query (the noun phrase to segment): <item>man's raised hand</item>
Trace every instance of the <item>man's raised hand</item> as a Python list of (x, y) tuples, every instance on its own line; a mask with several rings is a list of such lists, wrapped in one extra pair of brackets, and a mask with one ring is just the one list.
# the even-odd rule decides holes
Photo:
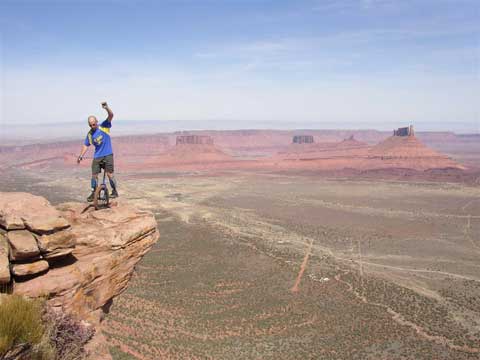
[(103, 108), (107, 111), (108, 115), (107, 119), (105, 119), (111, 122), (113, 118), (113, 116), (114, 116), (112, 111), (109, 107), (107, 103), (108, 102), (102, 102), (101, 104)]

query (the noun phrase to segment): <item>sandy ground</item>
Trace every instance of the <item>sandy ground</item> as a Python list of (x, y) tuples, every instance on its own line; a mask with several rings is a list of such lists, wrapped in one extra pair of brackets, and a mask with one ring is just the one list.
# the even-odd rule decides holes
[[(287, 359), (310, 358), (341, 359), (478, 359), (480, 355), (480, 187), (450, 183), (388, 181), (232, 172), (220, 177), (198, 173), (159, 173), (140, 176), (118, 175), (121, 195), (140, 206), (155, 212), (162, 238), (139, 265), (127, 291), (116, 299), (104, 327), (114, 359), (204, 358), (223, 359)], [(82, 199), (88, 195), (88, 168), (67, 173), (60, 172), (11, 174), (0, 190), (23, 189), (45, 195), (53, 202)], [(37, 181), (24, 180), (34, 175)]]

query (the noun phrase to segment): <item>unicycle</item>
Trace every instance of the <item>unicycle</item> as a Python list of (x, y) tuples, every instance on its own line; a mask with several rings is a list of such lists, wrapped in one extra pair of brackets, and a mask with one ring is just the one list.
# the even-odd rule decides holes
[(97, 186), (94, 193), (93, 205), (95, 209), (96, 210), (109, 207), (109, 197), (108, 188), (106, 182), (106, 171), (104, 166), (100, 167), (103, 171), (103, 179), (101, 184), (97, 184)]

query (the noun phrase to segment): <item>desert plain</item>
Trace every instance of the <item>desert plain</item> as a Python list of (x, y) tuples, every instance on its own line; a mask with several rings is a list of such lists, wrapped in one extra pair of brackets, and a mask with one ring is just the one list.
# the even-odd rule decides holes
[[(430, 160), (407, 155), (379, 156), (370, 149), (387, 134), (358, 133), (354, 137), (364, 144), (325, 154), (323, 145), (311, 150), (291, 150), (291, 134), (243, 132), (244, 141), (215, 140), (215, 147), (203, 144), (199, 147), (173, 143), (174, 135), (136, 139), (118, 138), (119, 150), (116, 154), (120, 201), (130, 202), (155, 214), (161, 238), (139, 264), (127, 290), (115, 299), (102, 327), (114, 359), (479, 359), (480, 353), (480, 188), (479, 178), (480, 150), (478, 139), (456, 137), (451, 134), (423, 134), (424, 142), (447, 159), (435, 156), (434, 167), (429, 168)], [(2, 176), (0, 191), (25, 191), (44, 196), (54, 204), (65, 201), (85, 201), (89, 187), (89, 163), (78, 166), (72, 161), (75, 144), (65, 143), (1, 152)], [(350, 134), (314, 133), (317, 144), (339, 141)], [(440, 160), (459, 167), (438, 167)], [(372, 157), (374, 153), (375, 166), (365, 166)], [(379, 161), (388, 161), (388, 166), (378, 168)], [(291, 153), (309, 154), (292, 158)]]

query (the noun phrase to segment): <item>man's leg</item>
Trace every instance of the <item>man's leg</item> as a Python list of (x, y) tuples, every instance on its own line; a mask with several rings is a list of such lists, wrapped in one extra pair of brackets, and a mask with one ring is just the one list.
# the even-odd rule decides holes
[(97, 186), (98, 180), (98, 174), (92, 174), (91, 183), (91, 187), (92, 191), (96, 191), (95, 190)]
[(107, 175), (108, 176), (110, 185), (112, 189), (111, 195), (112, 199), (118, 197), (117, 186), (117, 184), (114, 175), (114, 161), (113, 154), (105, 157), (105, 167)]
[(110, 185), (112, 189), (111, 196), (113, 198), (114, 198), (118, 197), (117, 186), (115, 178), (113, 172), (107, 172), (107, 177), (108, 175)]

